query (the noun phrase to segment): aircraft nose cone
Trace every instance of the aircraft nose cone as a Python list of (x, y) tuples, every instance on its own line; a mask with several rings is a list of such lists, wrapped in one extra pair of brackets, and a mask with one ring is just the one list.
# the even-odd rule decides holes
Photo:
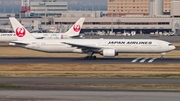
[(170, 48), (169, 46), (170, 51), (176, 49), (176, 47), (175, 46), (171, 46)]
[(176, 49), (176, 47), (174, 45), (172, 50)]

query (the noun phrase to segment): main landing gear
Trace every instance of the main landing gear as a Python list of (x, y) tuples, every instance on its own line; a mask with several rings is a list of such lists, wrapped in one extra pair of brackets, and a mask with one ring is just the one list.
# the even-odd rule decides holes
[(161, 53), (161, 57), (159, 58), (164, 59), (164, 55), (167, 53)]
[(84, 59), (89, 60), (95, 60), (96, 58), (96, 56), (93, 56), (94, 52), (90, 51), (89, 53), (88, 51), (88, 56), (84, 57)]
[(95, 60), (96, 58), (96, 56), (87, 56), (83, 58), (86, 60)]

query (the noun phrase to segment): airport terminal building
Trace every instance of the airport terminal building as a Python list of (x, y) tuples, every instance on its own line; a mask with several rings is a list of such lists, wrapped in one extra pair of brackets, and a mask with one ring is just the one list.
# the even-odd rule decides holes
[[(89, 32), (94, 31), (92, 32), (103, 31), (107, 32), (111, 31), (112, 26), (113, 28), (113, 32), (120, 33), (128, 32), (132, 31), (136, 31), (137, 33), (144, 34), (149, 34), (152, 32), (169, 32), (173, 31), (175, 32), (180, 29), (180, 18), (172, 17), (168, 17), (164, 16), (166, 17), (113, 17), (113, 19), (109, 17), (96, 17), (98, 18), (92, 17), (86, 17), (82, 30), (84, 32)], [(37, 19), (31, 18), (22, 18), (22, 23), (30, 23), (33, 25), (36, 21), (40, 21), (42, 23), (38, 23), (41, 24), (41, 28), (47, 29), (51, 27), (56, 27), (60, 29), (65, 28), (66, 30), (72, 26), (79, 18), (80, 17), (61, 17), (59, 18), (54, 17), (46, 19), (47, 25), (44, 24), (45, 20), (44, 18), (35, 18)], [(111, 23), (112, 19), (113, 21), (113, 26)], [(3, 20), (8, 20), (7, 18)], [(37, 26), (39, 25), (35, 25), (33, 26)]]
[[(94, 31), (101, 30), (108, 31), (119, 32), (123, 33), (127, 31), (136, 31), (137, 33), (141, 33), (148, 34), (152, 32), (157, 33), (169, 32), (173, 32), (177, 33), (180, 28), (180, 10), (179, 12), (180, 6), (180, 1), (176, 0), (107, 0), (107, 8), (108, 8), (107, 12), (105, 11), (101, 11), (94, 13), (95, 12), (90, 12), (90, 14), (95, 16), (89, 16), (85, 15), (81, 15), (86, 18), (83, 28), (84, 29), (88, 31), (92, 30)], [(68, 16), (71, 18), (66, 18), (67, 16), (64, 17), (59, 18), (55, 17), (51, 19), (50, 23), (54, 25), (63, 24), (71, 25), (76, 21), (78, 16), (74, 15), (75, 16)], [(113, 26), (113, 31), (112, 29)]]
[[(84, 21), (83, 29), (90, 31), (93, 29), (95, 30), (93, 31), (99, 31), (97, 30), (104, 31), (111, 31), (111, 27), (113, 27), (113, 31), (116, 32), (120, 32), (122, 33), (128, 31), (136, 31), (137, 33), (141, 33), (148, 34), (151, 32), (162, 32), (166, 31), (167, 32), (172, 31), (176, 31), (180, 26), (180, 21), (179, 23), (180, 18), (162, 17), (133, 17), (126, 17), (122, 18), (114, 17), (113, 20), (113, 24), (112, 26), (111, 21), (112, 19), (108, 17), (104, 17), (102, 18), (86, 18), (85, 23)], [(53, 23), (54, 25), (63, 24), (68, 24), (72, 25), (78, 18), (60, 18), (62, 19), (56, 18), (52, 18)]]

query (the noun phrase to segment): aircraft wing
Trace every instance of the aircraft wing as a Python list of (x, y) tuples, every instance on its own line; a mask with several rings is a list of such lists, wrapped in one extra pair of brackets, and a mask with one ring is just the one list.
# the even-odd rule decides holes
[(77, 44), (65, 42), (62, 42), (62, 43), (70, 45), (73, 47), (76, 47), (80, 49), (91, 50), (99, 50), (103, 48), (101, 47), (95, 46), (85, 45)]
[(9, 43), (9, 44), (13, 45), (11, 44), (18, 45), (28, 45), (28, 43), (21, 42), (15, 41), (13, 41)]

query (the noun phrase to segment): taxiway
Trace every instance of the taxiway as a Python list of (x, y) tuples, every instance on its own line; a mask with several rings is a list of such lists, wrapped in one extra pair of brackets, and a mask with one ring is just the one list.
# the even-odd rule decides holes
[(3, 101), (179, 101), (180, 97), (180, 93), (178, 92), (165, 92), (151, 91), (147, 92), (141, 91), (46, 91), (28, 90), (1, 90), (0, 95), (0, 99)]
[(7, 77), (5, 78), (1, 77), (0, 80), (0, 84), (6, 83), (9, 84), (39, 84), (37, 83), (46, 84), (180, 84), (180, 78), (79, 78), (75, 77), (77, 78), (55, 77), (23, 77), (14, 77), (16, 78), (11, 77)]

